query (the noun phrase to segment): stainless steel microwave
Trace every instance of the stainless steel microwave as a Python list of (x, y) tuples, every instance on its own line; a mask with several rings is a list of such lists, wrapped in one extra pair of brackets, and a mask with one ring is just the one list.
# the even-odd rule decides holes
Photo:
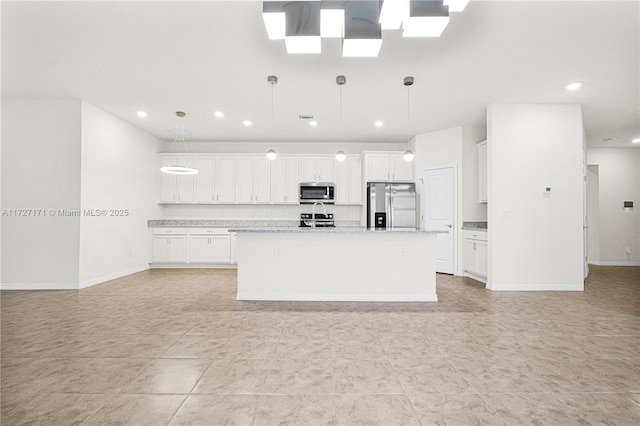
[(299, 198), (300, 204), (313, 204), (317, 202), (321, 202), (325, 204), (335, 204), (335, 184), (330, 182), (304, 182), (299, 184)]

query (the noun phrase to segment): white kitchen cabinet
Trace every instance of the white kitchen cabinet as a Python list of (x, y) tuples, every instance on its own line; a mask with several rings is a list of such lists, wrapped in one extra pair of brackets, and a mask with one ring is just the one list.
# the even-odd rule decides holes
[(214, 176), (215, 202), (218, 203), (236, 203), (236, 156), (216, 156)]
[(300, 182), (335, 182), (335, 158), (331, 156), (316, 156), (314, 157), (302, 157), (300, 160)]
[(210, 203), (215, 201), (215, 156), (195, 156), (195, 166), (198, 171), (194, 178), (194, 198), (196, 202)]
[(404, 160), (403, 153), (396, 153), (389, 156), (391, 178), (390, 181), (412, 182), (414, 179), (413, 162)]
[(201, 229), (190, 229), (188, 240), (188, 263), (230, 263), (231, 257), (231, 236), (227, 233), (226, 229), (210, 229), (205, 228)]
[(477, 145), (478, 153), (478, 174), (479, 196), (479, 203), (487, 203), (488, 199), (487, 188), (487, 141), (483, 141)]
[(348, 156), (344, 161), (336, 163), (336, 204), (347, 205), (362, 205), (362, 161), (361, 156)]
[(272, 180), (273, 184), (272, 199), (272, 203), (283, 204), (298, 204), (299, 192), (299, 159), (296, 157), (288, 157), (280, 156), (272, 163)]
[(488, 250), (487, 231), (464, 231), (464, 271), (470, 274), (475, 278), (479, 278), (484, 282), (487, 277), (487, 258)]
[(237, 234), (235, 233), (230, 233), (230, 263), (236, 264), (237, 262)]
[(249, 204), (254, 203), (271, 203), (271, 161), (264, 156), (239, 156), (237, 159), (237, 188), (236, 201), (239, 203)]
[(367, 182), (383, 181), (400, 182), (412, 182), (414, 179), (413, 166), (413, 162), (408, 162), (404, 160), (403, 153), (365, 153), (365, 176)]
[[(161, 201), (169, 203), (192, 202), (194, 201), (194, 175), (181, 176), (163, 173), (161, 171)], [(194, 157), (191, 155), (164, 154), (160, 156), (161, 166), (179, 165), (194, 166)]]
[(152, 262), (165, 263), (180, 263), (186, 261), (186, 246), (187, 240), (185, 228), (155, 228), (152, 237)]

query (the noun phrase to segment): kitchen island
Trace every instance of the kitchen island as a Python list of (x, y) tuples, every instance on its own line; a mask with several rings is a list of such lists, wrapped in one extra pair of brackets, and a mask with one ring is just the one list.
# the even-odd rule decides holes
[(231, 230), (237, 234), (238, 250), (238, 300), (325, 301), (373, 301), (414, 302), (437, 301), (435, 267), (435, 245), (437, 233), (448, 232), (440, 229), (424, 230), (374, 230), (363, 228), (293, 228), (252, 228)]

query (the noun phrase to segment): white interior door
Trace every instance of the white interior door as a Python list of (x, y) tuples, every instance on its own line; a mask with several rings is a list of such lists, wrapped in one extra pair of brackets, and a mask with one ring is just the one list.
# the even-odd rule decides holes
[(445, 234), (438, 234), (436, 244), (436, 272), (453, 274), (455, 269), (455, 258), (456, 236), (457, 232), (455, 224), (456, 200), (456, 172), (453, 166), (426, 169), (422, 171), (421, 181), (422, 185), (421, 192), (421, 228), (444, 228), (450, 231)]

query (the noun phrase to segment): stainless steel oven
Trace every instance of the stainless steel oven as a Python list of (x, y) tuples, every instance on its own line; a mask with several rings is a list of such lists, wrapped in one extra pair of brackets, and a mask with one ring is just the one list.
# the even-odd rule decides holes
[(321, 202), (325, 204), (335, 204), (335, 184), (330, 182), (304, 182), (299, 184), (299, 198), (300, 204), (313, 204), (317, 202)]

